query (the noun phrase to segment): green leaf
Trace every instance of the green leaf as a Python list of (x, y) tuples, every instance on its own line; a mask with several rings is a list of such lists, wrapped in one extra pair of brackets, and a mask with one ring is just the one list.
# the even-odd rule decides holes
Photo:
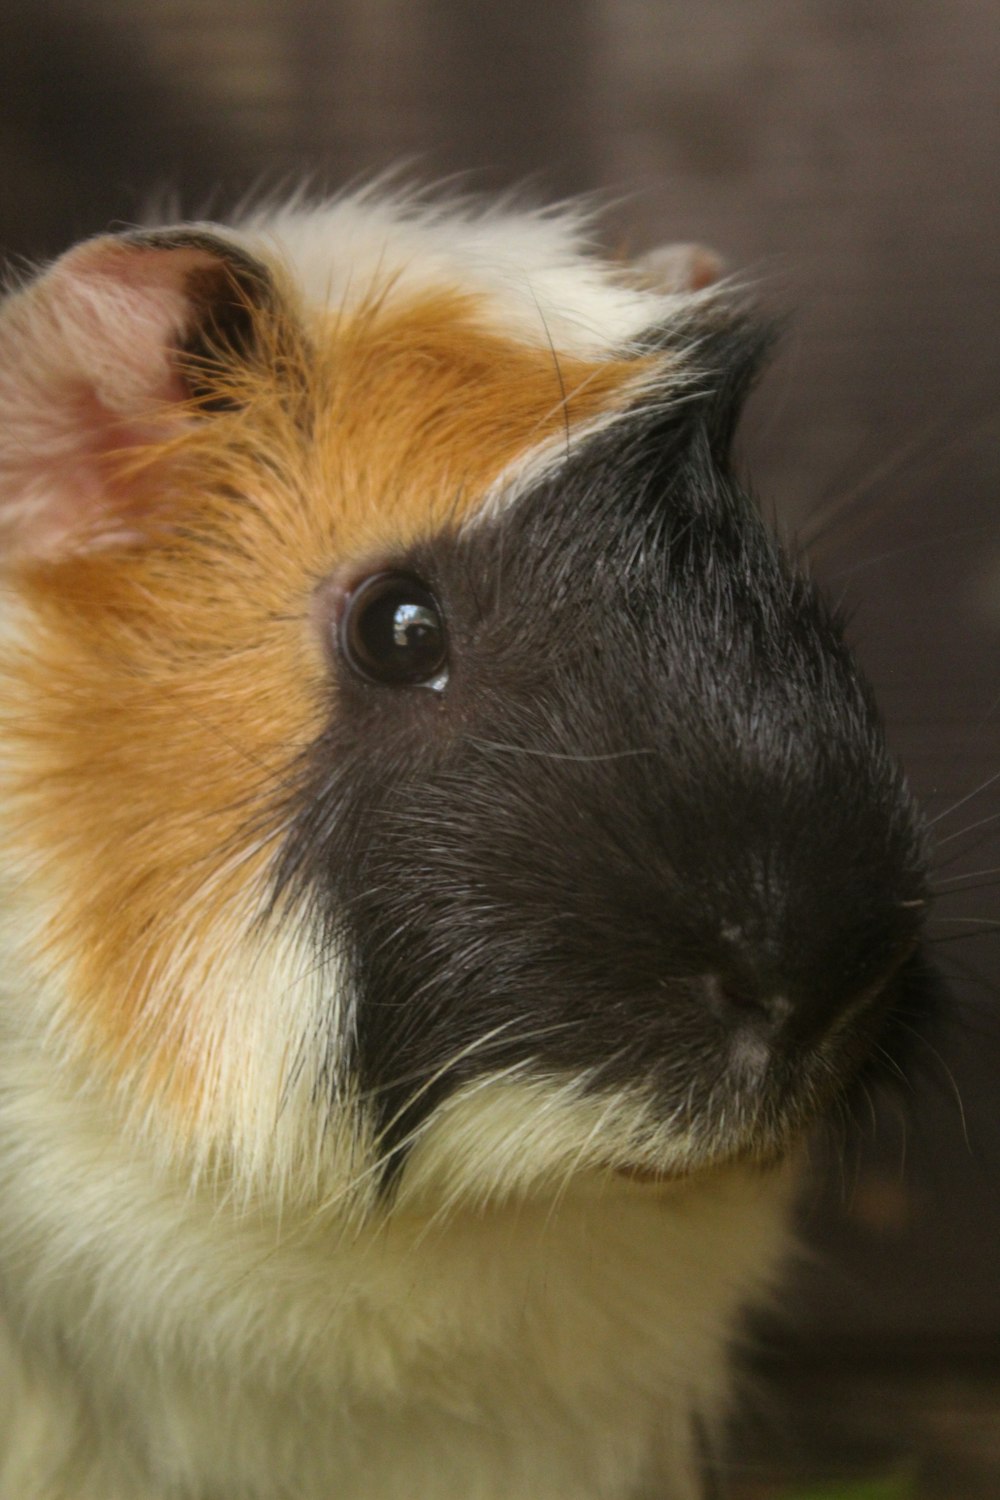
[(810, 1488), (806, 1491), (788, 1492), (781, 1500), (917, 1500), (916, 1489), (907, 1477), (898, 1475), (863, 1481), (842, 1482)]

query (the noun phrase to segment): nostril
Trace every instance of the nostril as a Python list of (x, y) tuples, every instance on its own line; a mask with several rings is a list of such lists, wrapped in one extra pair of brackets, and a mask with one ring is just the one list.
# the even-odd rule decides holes
[(738, 1010), (759, 1009), (760, 1005), (755, 996), (739, 988), (723, 979), (719, 979), (718, 984), (719, 992), (722, 999)]
[(786, 1019), (791, 1009), (790, 1001), (782, 993), (762, 993), (749, 984), (741, 984), (719, 974), (711, 973), (702, 976), (703, 991), (713, 1014), (728, 1025), (765, 1025), (774, 1029)]

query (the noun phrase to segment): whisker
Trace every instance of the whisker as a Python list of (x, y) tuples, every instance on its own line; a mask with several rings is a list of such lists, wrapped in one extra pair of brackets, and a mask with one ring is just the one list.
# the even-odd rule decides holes
[[(378, 1140), (383, 1140), (418, 1101), (422, 1098), (457, 1065), (487, 1047), (501, 1035), (520, 1023), (521, 1017), (511, 1017), (449, 1056), (432, 1074), (425, 1078), (422, 1084), (381, 1128)], [(572, 1021), (553, 1024), (547, 1031), (553, 1032), (572, 1028)], [(538, 1034), (545, 1035), (547, 1029), (542, 1029)], [(399, 1147), (390, 1148), (390, 1154)]]
[(940, 917), (931, 918), (929, 925), (938, 924), (956, 924), (984, 926), (994, 928), (1000, 927), (1000, 919), (996, 919), (962, 916), (952, 916), (944, 915)]
[[(402, 1140), (382, 1151), (345, 1183), (340, 1184), (316, 1204), (300, 1224), (276, 1244), (264, 1259), (269, 1259), (282, 1246), (298, 1242), (305, 1238), (314, 1226), (345, 1201), (349, 1202), (365, 1184), (377, 1178), (401, 1152), (409, 1151), (433, 1123), (434, 1116), (429, 1116), (408, 1131)], [(505, 1027), (501, 1026), (453, 1054), (421, 1088), (413, 1093), (379, 1133), (379, 1140), (383, 1140), (417, 1099), (452, 1067), (492, 1040)], [(480, 1087), (497, 1079), (508, 1077), (527, 1066), (526, 1060), (519, 1060), (482, 1081)], [(349, 1228), (345, 1221), (344, 1232)]]
[(884, 1046), (876, 1045), (875, 1052), (907, 1088), (912, 1092), (912, 1085), (904, 1071)]
[[(857, 537), (888, 513), (892, 501), (912, 501), (912, 487), (899, 484), (889, 493), (889, 505), (884, 499), (888, 481), (898, 481), (909, 466), (925, 481), (962, 447), (989, 430), (994, 418), (992, 409), (970, 424), (964, 411), (944, 416), (917, 436), (909, 436), (899, 443), (893, 452), (882, 458), (848, 489), (836, 493), (806, 518), (802, 531), (803, 544), (812, 553), (831, 540), (836, 528), (843, 528), (845, 522), (855, 522), (847, 537)], [(881, 485), (883, 494), (879, 504), (871, 504)], [(842, 529), (835, 539), (842, 544), (846, 536)], [(947, 441), (940, 441), (941, 433), (952, 433)]]
[(974, 1155), (969, 1135), (965, 1107), (957, 1081), (952, 1070), (940, 1052), (935, 1048), (920, 1030), (900, 1020), (899, 1025), (913, 1036), (915, 1040), (922, 1044), (938, 1064), (953, 1094), (957, 1106), (965, 1144), (970, 1156)]
[[(958, 972), (963, 983), (973, 984), (988, 997), (989, 1008), (985, 1012), (980, 1005), (975, 1005), (970, 997), (966, 996), (966, 1003), (960, 1010), (957, 1018), (963, 1031), (977, 1030), (978, 1034), (994, 1039), (1000, 1034), (1000, 1017), (995, 1004), (1000, 997), (1000, 985), (992, 978), (987, 976), (966, 958), (953, 952), (941, 955), (942, 966)], [(970, 1024), (970, 1012), (980, 1016), (985, 1015), (990, 1023), (986, 1028), (973, 1028)]]
[(606, 753), (586, 754), (552, 751), (491, 741), (473, 737), (470, 742), (484, 749), (506, 753), (523, 755), (556, 761), (574, 762), (583, 764), (607, 762), (629, 758), (655, 755), (659, 753), (654, 748), (638, 748)]
[[(911, 458), (922, 455), (929, 446), (928, 434), (923, 433), (906, 439), (851, 486), (820, 505), (806, 520), (801, 533), (803, 545), (811, 553), (815, 553), (823, 543), (829, 541), (832, 530), (853, 519), (857, 523), (860, 511), (861, 524), (854, 527), (850, 535), (857, 535), (886, 514), (887, 506), (875, 507), (870, 504), (871, 498), (883, 481), (898, 479), (905, 465)], [(897, 501), (905, 497), (906, 490), (900, 485), (896, 490)]]
[(958, 933), (950, 933), (940, 936), (932, 936), (928, 938), (928, 942), (935, 947), (956, 942), (974, 940), (987, 935), (980, 931)]
[(918, 553), (927, 549), (939, 551), (944, 543), (967, 539), (972, 536), (996, 536), (1000, 531), (1000, 527), (995, 523), (965, 527), (925, 537), (887, 549), (844, 568), (839, 569), (830, 576), (839, 581), (850, 579), (871, 568), (893, 559)]
[[(417, 1068), (405, 1074), (401, 1074), (384, 1083), (376, 1085), (365, 1091), (354, 1096), (359, 1103), (367, 1103), (385, 1093), (392, 1092), (403, 1084), (426, 1080), (425, 1069)], [(429, 1082), (429, 1086), (440, 1080), (450, 1068), (467, 1059), (478, 1047), (495, 1038), (503, 1028), (498, 1027), (485, 1038), (480, 1039), (455, 1053), (439, 1070)], [(573, 1022), (565, 1021), (530, 1029), (518, 1034), (519, 1042), (531, 1043), (572, 1028)], [(489, 1082), (499, 1075), (491, 1074), (485, 1081)], [(415, 1102), (420, 1094), (414, 1094), (409, 1102)], [(505, 1027), (514, 1023), (512, 1019)]]
[[(995, 874), (1000, 876), (1000, 866), (986, 867), (977, 870), (964, 872), (946, 878), (937, 885), (955, 885), (957, 882)], [(988, 883), (981, 886), (974, 887), (971, 889), (986, 889), (992, 886)]]
[(981, 827), (992, 824), (1000, 818), (1000, 811), (988, 815), (968, 825), (962, 829), (949, 834), (943, 838), (936, 840), (939, 848)]
[(978, 786), (947, 808), (928, 821), (928, 826), (932, 827), (955, 812), (967, 803), (972, 800), (1000, 779), (1000, 770), (986, 779)]
[(568, 1162), (561, 1182), (554, 1192), (546, 1218), (546, 1227), (550, 1225), (568, 1193), (574, 1176), (580, 1165), (586, 1158), (593, 1141), (599, 1138), (607, 1121), (613, 1114), (618, 1102), (613, 1096), (608, 1102), (581, 1143), (572, 1160)]
[(565, 439), (565, 458), (569, 461), (571, 449), (571, 434), (568, 395), (562, 370), (550, 329), (532, 285), (528, 280), (527, 287), (541, 322), (552, 358), (553, 365), (561, 395), (561, 407), (564, 421)]

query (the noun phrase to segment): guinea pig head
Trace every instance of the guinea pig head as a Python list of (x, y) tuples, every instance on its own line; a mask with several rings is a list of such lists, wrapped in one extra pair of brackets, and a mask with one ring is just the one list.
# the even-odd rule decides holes
[(39, 1027), (66, 1037), (74, 1066), (202, 1161), (221, 1156), (285, 1184), (317, 1171), (371, 1197), (490, 1195), (582, 1178), (665, 1178), (784, 1154), (916, 1004), (925, 873), (921, 825), (835, 614), (775, 540), (729, 464), (732, 432), (767, 338), (709, 294), (623, 351), (590, 361), (506, 339), (461, 295), (373, 296), (347, 314), (310, 311), (279, 270), (201, 232), (94, 241), (13, 300), (0, 331), (6, 352), (5, 411), (21, 435), (5, 463), (9, 651), (0, 698), (7, 755), (4, 843), (8, 904), (24, 917), (8, 947)]
[(351, 1003), (349, 1046), (390, 1178), (453, 1108), (459, 1136), (476, 1134), (465, 1111), (509, 1137), (505, 1171), (532, 1173), (540, 1156), (564, 1154), (558, 1099), (581, 1164), (605, 1163), (641, 1179), (685, 1173), (735, 1158), (774, 1159), (846, 1087), (919, 983), (916, 950), (925, 893), (921, 827), (839, 623), (808, 577), (788, 562), (728, 464), (732, 428), (767, 336), (714, 310), (693, 341), (693, 385), (680, 399), (660, 404), (654, 392), (484, 512), (336, 578), (317, 597), (338, 705), (305, 760), (278, 881), (308, 895), (330, 947), (345, 954)]

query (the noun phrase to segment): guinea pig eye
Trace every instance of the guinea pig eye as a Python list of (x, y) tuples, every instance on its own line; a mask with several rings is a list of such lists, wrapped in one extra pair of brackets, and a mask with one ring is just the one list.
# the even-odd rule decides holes
[(444, 623), (439, 606), (430, 590), (419, 580), (407, 574), (387, 572), (366, 578), (349, 594), (340, 620), (339, 641), (344, 658), (356, 674), (372, 682), (397, 686), (423, 685), (439, 688), (445, 684), (447, 655)]

